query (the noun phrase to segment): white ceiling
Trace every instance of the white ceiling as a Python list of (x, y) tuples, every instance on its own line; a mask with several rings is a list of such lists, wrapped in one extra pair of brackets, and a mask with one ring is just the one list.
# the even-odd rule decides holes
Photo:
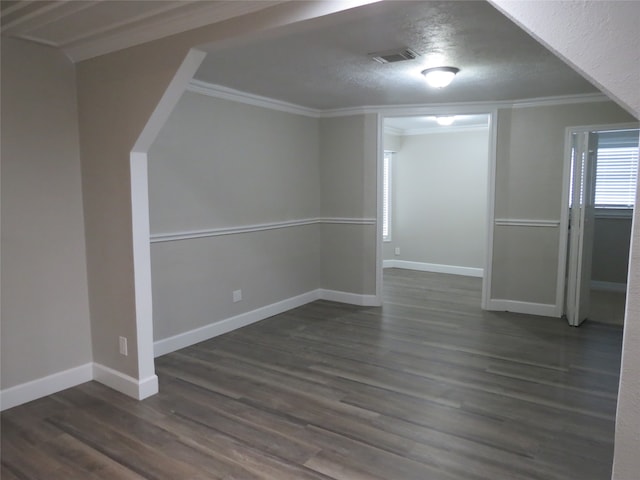
[[(196, 79), (249, 93), (320, 110), (363, 106), (487, 102), (597, 93), (597, 89), (534, 40), (485, 1), (404, 1), (390, 0), (371, 4), (223, 44), (201, 46), (209, 53), (196, 75)], [(75, 62), (187, 30), (267, 8), (286, 0), (56, 0), (52, 1), (2, 0), (0, 6), (2, 36), (12, 36), (60, 48)], [(436, 65), (451, 65), (462, 69), (451, 86), (442, 90), (428, 88), (419, 71)], [(382, 65), (371, 60), (366, 54), (408, 47), (421, 54), (415, 61)]]
[[(294, 32), (285, 28), (274, 34), (222, 49), (214, 45), (202, 47), (209, 53), (195, 77), (199, 80), (315, 109), (330, 109), (379, 105), (466, 103), (482, 101), (503, 101), (594, 93), (598, 90), (485, 1), (388, 1), (372, 4), (307, 22), (304, 26), (294, 25)], [(440, 90), (429, 88), (420, 73), (423, 69), (439, 65), (457, 66), (461, 70), (450, 87)], [(417, 60), (382, 65), (371, 60), (367, 53), (408, 47), (421, 54)]]
[(79, 61), (209, 24), (216, 23), (237, 16), (257, 11), (283, 2), (283, 0), (230, 0), (226, 1), (198, 0), (62, 0), (49, 1), (15, 0), (1, 0), (0, 5), (2, 35), (28, 40), (62, 49), (74, 61)]

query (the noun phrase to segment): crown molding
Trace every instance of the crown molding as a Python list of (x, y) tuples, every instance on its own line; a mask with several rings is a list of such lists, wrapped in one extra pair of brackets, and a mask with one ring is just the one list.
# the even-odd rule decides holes
[[(434, 114), (454, 113), (459, 114), (485, 113), (502, 108), (525, 108), (583, 103), (611, 101), (607, 96), (601, 93), (551, 97), (545, 97), (505, 101), (479, 102), (465, 102), (438, 104), (388, 105), (353, 107), (321, 110), (302, 106), (287, 102), (245, 92), (195, 79), (188, 84), (187, 91), (261, 107), (314, 118), (326, 118), (370, 114), (380, 114), (384, 116), (397, 116), (424, 115), (426, 110)], [(442, 127), (458, 130), (463, 127)], [(390, 129), (388, 133), (397, 134)], [(445, 130), (437, 129), (438, 133)], [(423, 134), (422, 132), (409, 134)]]
[(449, 126), (432, 127), (408, 129), (403, 130), (402, 136), (411, 136), (446, 133), (466, 132), (477, 131), (488, 131), (489, 125), (453, 125)]
[(387, 134), (393, 135), (400, 136), (404, 135), (404, 130), (399, 128), (393, 127), (388, 125), (384, 125), (384, 133)]
[(602, 93), (595, 93), (591, 94), (587, 94), (571, 95), (555, 97), (543, 97), (517, 100), (512, 102), (512, 108), (526, 108), (546, 106), (564, 105), (568, 104), (585, 103), (612, 101), (612, 100)]
[(392, 105), (380, 105), (321, 110), (321, 117), (333, 117), (368, 114), (382, 114), (386, 116), (419, 114), (423, 115), (426, 110), (435, 114), (456, 113), (485, 113), (492, 110), (503, 108), (522, 108), (596, 102), (611, 101), (607, 96), (601, 93), (585, 94), (512, 100), (496, 101), (461, 102), (426, 104)]
[(404, 129), (384, 125), (384, 133), (399, 136), (414, 136), (432, 134), (465, 132), (478, 131), (486, 131), (489, 129), (489, 125), (458, 125), (431, 127)]
[(200, 80), (193, 79), (187, 87), (187, 91), (197, 93), (216, 98), (219, 98), (246, 104), (270, 109), (294, 114), (317, 118), (321, 115), (321, 110), (312, 109), (286, 102), (244, 92), (223, 86), (211, 84)]

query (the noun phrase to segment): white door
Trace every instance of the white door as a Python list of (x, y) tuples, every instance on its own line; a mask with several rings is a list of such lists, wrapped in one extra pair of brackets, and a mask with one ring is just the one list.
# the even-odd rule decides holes
[(595, 174), (598, 138), (597, 132), (580, 132), (572, 134), (572, 183), (570, 213), (569, 256), (566, 311), (568, 323), (573, 326), (578, 326), (589, 316), (589, 310), (594, 221), (595, 189)]

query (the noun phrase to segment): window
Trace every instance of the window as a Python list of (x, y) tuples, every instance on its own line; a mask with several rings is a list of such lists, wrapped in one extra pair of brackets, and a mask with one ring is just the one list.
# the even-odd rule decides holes
[(597, 152), (595, 198), (595, 208), (633, 208), (635, 202), (636, 186), (636, 179), (638, 167), (638, 145), (631, 146), (599, 147)]
[(391, 241), (391, 185), (391, 165), (393, 152), (386, 151), (384, 152), (383, 169), (383, 223), (382, 231), (383, 237), (383, 241)]
[[(595, 208), (600, 210), (599, 216), (625, 216), (634, 208), (639, 157), (639, 132), (636, 128), (632, 130), (616, 130), (595, 132), (597, 136), (597, 149), (595, 171), (595, 192), (593, 200)], [(571, 156), (571, 171), (573, 172), (576, 151), (574, 147)], [(573, 201), (573, 174), (570, 186), (570, 208)], [(583, 202), (581, 190), (580, 195), (580, 202)]]

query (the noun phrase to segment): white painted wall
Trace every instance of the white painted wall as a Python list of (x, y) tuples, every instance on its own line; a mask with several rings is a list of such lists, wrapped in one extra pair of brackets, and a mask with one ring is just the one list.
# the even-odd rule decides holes
[(536, 0), (490, 0), (490, 2), (550, 50), (584, 76), (628, 111), (637, 116), (640, 111), (640, 90), (638, 86), (640, 79), (640, 32), (638, 28), (638, 18), (640, 14), (640, 5), (635, 1), (604, 1), (582, 0), (543, 2)]
[[(392, 241), (385, 243), (384, 260), (395, 260), (480, 269), (484, 269), (486, 244), (487, 204), (488, 192), (487, 187), (489, 156), (489, 129), (474, 131), (455, 131), (403, 136), (402, 141), (393, 158), (392, 181)], [(400, 255), (393, 254), (396, 247), (400, 248)]]
[(5, 389), (85, 365), (92, 361), (80, 167), (74, 66), (63, 54), (54, 49), (19, 40), (2, 38), (2, 124), (1, 135), (2, 157), (2, 246), (1, 273), (2, 277), (1, 386)]
[[(152, 235), (246, 226), (316, 218), (320, 216), (319, 147), (319, 127), (316, 119), (186, 92), (181, 99), (149, 152), (150, 223)], [(279, 229), (159, 243), (153, 243), (151, 248), (154, 322), (154, 338), (158, 341), (278, 302), (319, 288), (320, 225), (314, 224)], [(232, 291), (242, 289), (243, 301), (233, 303)]]

